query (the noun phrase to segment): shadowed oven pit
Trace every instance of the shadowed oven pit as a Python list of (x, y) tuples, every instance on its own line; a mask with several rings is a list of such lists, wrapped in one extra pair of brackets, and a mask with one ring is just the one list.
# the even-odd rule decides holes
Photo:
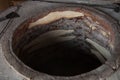
[[(111, 50), (112, 46), (112, 42), (108, 41), (111, 37), (111, 33), (109, 29), (107, 31), (105, 26), (105, 28), (104, 29), (104, 25), (100, 25), (103, 24), (99, 22), (99, 20), (94, 21), (92, 17), (90, 15), (83, 13), (85, 14), (78, 14), (81, 12), (72, 11), (68, 11), (69, 13), (74, 14), (74, 16), (70, 15), (68, 15), (67, 16), (67, 11), (61, 11), (52, 12), (41, 18), (35, 22), (33, 22), (26, 26), (26, 23), (25, 25), (21, 25), (15, 32), (13, 36), (13, 50), (16, 55), (23, 63), (35, 70), (40, 72), (50, 74), (48, 75), (63, 76), (72, 76), (77, 75), (91, 71), (97, 68), (103, 64), (104, 64), (107, 59), (107, 57), (99, 53), (102, 53), (96, 49), (94, 45), (89, 41), (93, 41), (95, 44), (100, 46), (100, 48), (103, 47), (106, 52), (110, 52), (106, 50)], [(60, 17), (54, 17), (51, 15), (58, 16)]]

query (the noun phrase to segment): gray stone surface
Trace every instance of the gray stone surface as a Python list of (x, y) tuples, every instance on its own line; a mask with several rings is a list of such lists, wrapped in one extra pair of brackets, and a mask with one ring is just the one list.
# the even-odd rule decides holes
[(20, 75), (21, 74), (17, 72), (6, 60), (4, 56), (5, 55), (1, 53), (4, 53), (2, 51), (1, 44), (0, 46), (0, 80), (24, 80), (25, 78)]

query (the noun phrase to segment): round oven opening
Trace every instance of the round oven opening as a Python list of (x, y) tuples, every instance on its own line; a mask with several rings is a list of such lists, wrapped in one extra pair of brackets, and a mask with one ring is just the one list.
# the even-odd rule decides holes
[[(39, 19), (34, 22), (28, 24), (27, 21), (22, 25), (16, 29), (13, 36), (12, 45), (13, 51), (20, 60), (26, 65), (37, 71), (51, 75), (58, 76), (73, 76), (88, 72), (93, 70), (105, 63), (105, 62), (110, 56), (105, 57), (104, 52), (105, 52), (109, 54), (112, 47), (112, 43), (110, 43), (111, 36), (111, 32), (107, 30), (103, 27), (105, 26), (96, 21), (96, 22), (89, 16), (88, 15), (78, 16), (67, 18), (69, 17), (63, 17), (55, 19), (49, 20), (50, 16), (52, 16), (53, 13), (58, 15), (59, 12), (52, 12)], [(73, 14), (79, 15), (80, 12), (73, 11), (71, 14), (75, 13)], [(50, 21), (45, 23), (44, 18), (45, 18)], [(61, 11), (60, 15), (64, 13), (64, 11)], [(40, 21), (44, 20), (43, 25)], [(99, 50), (103, 50), (102, 52)], [(68, 16), (67, 13), (66, 16)]]

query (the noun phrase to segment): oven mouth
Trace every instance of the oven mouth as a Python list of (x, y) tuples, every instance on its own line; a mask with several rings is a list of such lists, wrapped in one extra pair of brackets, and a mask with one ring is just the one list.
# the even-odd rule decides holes
[[(99, 67), (104, 64), (107, 60), (111, 58), (111, 49), (114, 47), (111, 40), (112, 36), (112, 32), (111, 31), (106, 29), (102, 23), (93, 20), (91, 17), (84, 13), (85, 15), (86, 16), (67, 18), (68, 17), (63, 17), (46, 24), (38, 24), (33, 26), (29, 28), (30, 24), (27, 20), (24, 25), (19, 26), (15, 31), (13, 35), (12, 42), (12, 47), (13, 51), (18, 58), (26, 65), (39, 72), (44, 73), (55, 76), (73, 76), (78, 75), (89, 72)], [(103, 50), (102, 52), (99, 50)], [(47, 14), (48, 15), (51, 13)], [(107, 56), (105, 55), (108, 54)]]

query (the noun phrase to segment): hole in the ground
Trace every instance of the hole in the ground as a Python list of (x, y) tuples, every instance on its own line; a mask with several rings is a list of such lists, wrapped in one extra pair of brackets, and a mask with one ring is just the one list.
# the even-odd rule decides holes
[(47, 47), (38, 49), (30, 53), (32, 55), (28, 55), (27, 59), (24, 60), (27, 65), (38, 71), (46, 73), (51, 75), (64, 76), (71, 76), (76, 75), (90, 71), (100, 66), (101, 64), (101, 63), (97, 58), (97, 57), (91, 54), (90, 55), (90, 51), (86, 46), (86, 48), (81, 45), (79, 46), (73, 45), (75, 44), (71, 42), (73, 41), (70, 41), (66, 42), (68, 41), (61, 43), (57, 44)]
[[(86, 37), (89, 38), (94, 39), (92, 40), (96, 41), (103, 46), (105, 46), (109, 44), (106, 42), (108, 39), (109, 35), (107, 35), (104, 29), (95, 23), (93, 28), (89, 27), (87, 23), (88, 22), (90, 18), (89, 17), (87, 21), (87, 18), (74, 18), (70, 19), (64, 18), (62, 18), (58, 20), (48, 24), (42, 25), (37, 25), (37, 26), (30, 29), (27, 29), (27, 31), (24, 31), (25, 27), (24, 29), (25, 26), (20, 28), (20, 29), (17, 29), (14, 36), (13, 37), (13, 50), (14, 52), (18, 57), (21, 60), (28, 66), (35, 70), (52, 75), (61, 76), (72, 76), (88, 72), (97, 68), (102, 65), (105, 61), (106, 59), (102, 55), (103, 62), (101, 62), (100, 58), (92, 53), (91, 48), (93, 51), (94, 47), (87, 42), (85, 41)], [(21, 33), (20, 34), (20, 30), (22, 30), (23, 27), (23, 32)], [(89, 24), (93, 24), (93, 21), (92, 23)], [(95, 35), (97, 34), (98, 36)], [(19, 34), (19, 38), (18, 36)]]
[[(88, 72), (98, 67), (102, 64), (96, 56), (91, 53), (90, 48), (87, 44), (83, 41), (78, 42), (73, 40), (63, 41), (65, 42), (60, 42), (60, 37), (59, 40), (55, 40), (55, 42), (59, 42), (59, 43), (57, 43), (55, 44), (48, 39), (46, 39), (42, 42), (44, 43), (40, 43), (39, 42), (37, 43), (33, 46), (29, 48), (22, 51), (22, 50), (19, 52), (23, 53), (18, 56), (25, 64), (34, 69), (40, 72), (43, 72), (51, 75), (64, 76), (72, 76), (77, 75), (79, 74)], [(46, 43), (53, 43), (52, 45), (46, 46)], [(41, 48), (41, 44), (44, 46), (42, 47)], [(52, 35), (48, 37), (53, 37)], [(45, 44), (44, 42), (45, 40)]]

